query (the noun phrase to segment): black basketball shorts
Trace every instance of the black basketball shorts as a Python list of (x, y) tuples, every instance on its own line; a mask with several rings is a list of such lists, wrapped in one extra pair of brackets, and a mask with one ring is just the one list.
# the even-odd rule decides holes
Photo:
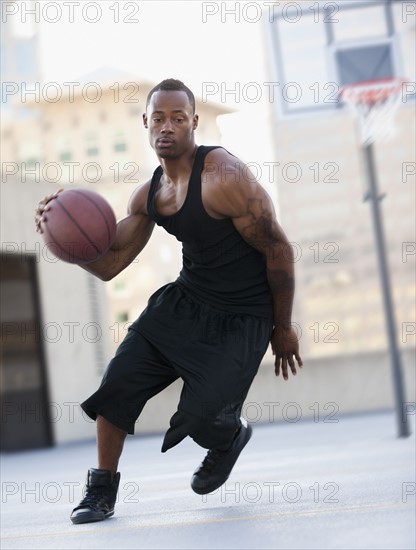
[(161, 288), (151, 296), (147, 307), (139, 318), (133, 323), (106, 371), (99, 389), (81, 405), (86, 414), (94, 420), (99, 414), (116, 426), (131, 434), (134, 433), (135, 423), (147, 401), (179, 378), (184, 381), (177, 412), (173, 416), (163, 444), (162, 451), (172, 447), (188, 435), (203, 447), (212, 448), (219, 447), (231, 439), (239, 425), (242, 405), (268, 346), (272, 330), (272, 319), (224, 312), (199, 302), (177, 283), (171, 283)]

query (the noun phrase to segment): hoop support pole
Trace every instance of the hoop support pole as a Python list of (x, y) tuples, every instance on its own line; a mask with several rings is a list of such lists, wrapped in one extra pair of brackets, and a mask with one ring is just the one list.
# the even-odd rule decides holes
[(371, 143), (363, 146), (368, 184), (368, 192), (365, 197), (370, 201), (373, 221), (377, 253), (385, 314), (386, 328), (388, 337), (389, 349), (392, 367), (392, 374), (394, 390), (396, 416), (398, 431), (398, 437), (406, 437), (410, 436), (410, 425), (405, 408), (405, 396), (403, 374), (399, 347), (397, 341), (396, 328), (388, 265), (386, 257), (386, 251), (380, 204), (381, 197), (379, 195), (375, 168), (373, 147)]

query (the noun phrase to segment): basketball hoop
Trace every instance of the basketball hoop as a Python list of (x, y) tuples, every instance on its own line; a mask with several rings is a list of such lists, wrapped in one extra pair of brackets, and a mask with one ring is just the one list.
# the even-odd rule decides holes
[(394, 125), (393, 118), (400, 102), (401, 96), (402, 85), (406, 80), (402, 78), (389, 78), (362, 82), (343, 86), (340, 90), (339, 98), (346, 103), (351, 112), (360, 121), (360, 140), (363, 146), (373, 143), (376, 140), (394, 134)]

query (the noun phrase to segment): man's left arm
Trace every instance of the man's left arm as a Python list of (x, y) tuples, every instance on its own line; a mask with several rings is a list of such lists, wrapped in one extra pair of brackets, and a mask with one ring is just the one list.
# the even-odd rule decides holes
[(275, 356), (275, 372), (278, 377), (281, 368), (284, 380), (288, 380), (288, 364), (293, 375), (296, 375), (295, 358), (300, 368), (302, 366), (297, 335), (291, 323), (291, 318), (295, 287), (294, 262), (293, 250), (283, 230), (277, 221), (272, 200), (263, 187), (251, 177), (242, 177), (242, 174), (251, 175), (241, 162), (232, 157), (231, 162), (227, 163), (226, 178), (222, 177), (218, 183), (220, 212), (230, 217), (236, 229), (247, 243), (264, 255), (266, 259), (267, 278), (273, 298), (274, 327), (271, 339), (272, 350)]
[(288, 380), (288, 364), (293, 375), (297, 373), (294, 357), (301, 368), (302, 362), (299, 352), (299, 345), (296, 333), (292, 326), (291, 319), (295, 288), (294, 260), (292, 248), (283, 230), (277, 221), (271, 199), (262, 187), (258, 186), (255, 196), (246, 197), (246, 211), (239, 216), (232, 219), (234, 226), (247, 243), (264, 255), (266, 259), (266, 271), (268, 283), (273, 297), (274, 327), (271, 340), (272, 349), (275, 356), (275, 372), (278, 377), (281, 367), (284, 379)]

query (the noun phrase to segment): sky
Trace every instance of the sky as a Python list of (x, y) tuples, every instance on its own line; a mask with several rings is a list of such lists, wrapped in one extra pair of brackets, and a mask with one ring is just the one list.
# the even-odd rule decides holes
[[(63, 12), (60, 21), (51, 23), (42, 18), (40, 23), (43, 76), (48, 81), (75, 78), (102, 65), (111, 65), (119, 69), (156, 81), (172, 76), (183, 80), (200, 96), (203, 82), (262, 82), (266, 75), (263, 51), (264, 17), (257, 22), (249, 22), (256, 14), (242, 11), (234, 16), (218, 8), (223, 3), (192, 1), (157, 1), (117, 2), (101, 0), (93, 3), (100, 6), (101, 12), (92, 7), (83, 14), (80, 5), (74, 13), (71, 23), (69, 9)], [(56, 18), (51, 8), (45, 15), (50, 19)], [(96, 23), (88, 22), (87, 19), (97, 19)], [(216, 8), (220, 11), (211, 14)], [(232, 101), (232, 95), (226, 99)]]

